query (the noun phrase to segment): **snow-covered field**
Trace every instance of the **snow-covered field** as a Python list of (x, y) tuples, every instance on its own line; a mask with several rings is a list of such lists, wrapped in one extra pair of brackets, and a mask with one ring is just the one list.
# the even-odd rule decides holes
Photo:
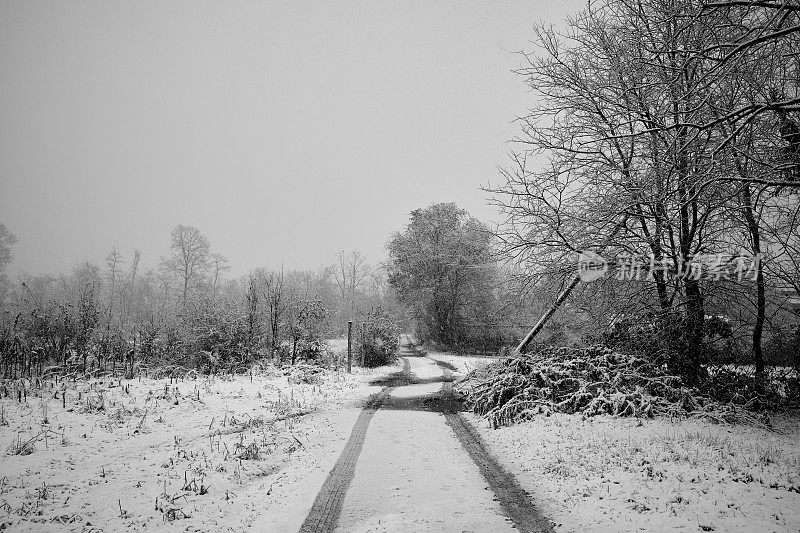
[(775, 421), (780, 433), (739, 426), (715, 425), (697, 421), (636, 420), (599, 417), (584, 420), (577, 416), (555, 414), (513, 427), (491, 430), (484, 421), (469, 417), (491, 449), (543, 505), (543, 512), (556, 523), (556, 531), (663, 531), (683, 528), (688, 531), (799, 531), (800, 527), (800, 428), (798, 418)]
[(327, 372), (317, 384), (295, 384), (273, 368), (252, 376), (200, 378), (170, 383), (169, 379), (100, 380), (69, 382), (65, 407), (59, 386), (28, 392), (27, 401), (18, 404), (16, 394), (0, 400), (0, 530), (27, 531), (149, 531), (157, 527), (165, 531), (242, 531), (252, 526), (255, 531), (280, 531), (297, 529), (347, 437), (364, 398), (379, 388), (366, 385), (367, 378), (382, 369), (345, 373)]
[[(587, 419), (578, 415), (555, 414), (512, 427), (491, 430), (485, 420), (471, 414), (464, 415), (477, 428), (488, 447), (542, 505), (542, 511), (554, 522), (556, 531), (666, 531), (682, 529), (688, 531), (800, 531), (800, 412), (771, 419), (773, 430), (744, 426), (720, 425), (694, 420), (642, 420), (601, 416)], [(429, 357), (442, 361), (463, 372), (492, 361), (487, 358), (430, 353)]]
[[(60, 384), (30, 391), (20, 404), (15, 393), (0, 400), (0, 528), (15, 531), (179, 531), (297, 531), (345, 444), (365, 399), (382, 387), (368, 384), (371, 378), (403, 368), (398, 366), (367, 370), (355, 369), (352, 375), (327, 371), (317, 383), (296, 383), (271, 366), (251, 376), (201, 377), (176, 382), (165, 379), (69, 381), (65, 405)], [(512, 427), (493, 430), (480, 417), (464, 414), (507, 470), (513, 473), (559, 531), (800, 531), (800, 416), (772, 419), (773, 431), (745, 426), (714, 425), (699, 421), (643, 420), (554, 414)], [(497, 359), (430, 352), (429, 357), (459, 375)], [(401, 398), (413, 390), (400, 387), (394, 393)], [(342, 343), (331, 343), (340, 352)]]

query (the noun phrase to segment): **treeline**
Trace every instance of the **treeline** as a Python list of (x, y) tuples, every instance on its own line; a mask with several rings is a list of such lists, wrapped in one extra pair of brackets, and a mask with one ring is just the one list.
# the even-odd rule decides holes
[(396, 336), (394, 295), (381, 268), (368, 265), (360, 252), (338, 253), (337, 263), (314, 271), (257, 269), (244, 276), (228, 278), (229, 265), (224, 257), (212, 251), (208, 239), (195, 227), (179, 225), (170, 234), (170, 255), (159, 260), (156, 268), (143, 268), (139, 250), (126, 254), (112, 248), (102, 266), (87, 262), (76, 266), (70, 274), (26, 276), (11, 281), (5, 273), (15, 239), (5, 227), (0, 227), (0, 373), (8, 377), (37, 375), (52, 364), (80, 372), (113, 369), (131, 376), (140, 365), (178, 365), (210, 371), (243, 369), (260, 360), (293, 364), (300, 360), (334, 364), (321, 341), (345, 334), (348, 320), (353, 320), (357, 347), (368, 352), (365, 362), (374, 364), (392, 348), (384, 345)]

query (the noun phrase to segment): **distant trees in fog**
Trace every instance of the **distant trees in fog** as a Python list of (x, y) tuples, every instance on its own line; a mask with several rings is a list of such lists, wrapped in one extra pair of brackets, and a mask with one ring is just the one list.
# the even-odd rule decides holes
[(6, 295), (10, 287), (5, 273), (7, 265), (12, 261), (11, 247), (16, 243), (16, 236), (7, 229), (4, 224), (0, 223), (0, 305), (4, 300)]
[(198, 229), (192, 226), (177, 225), (172, 231), (170, 245), (171, 255), (162, 261), (163, 266), (176, 275), (181, 282), (181, 298), (183, 307), (186, 308), (189, 289), (205, 279), (209, 265), (211, 255), (209, 242), (206, 236), (202, 235)]
[(231, 278), (225, 276), (230, 268), (225, 257), (213, 252), (207, 237), (194, 227), (179, 224), (170, 234), (170, 254), (156, 263), (156, 268), (143, 269), (141, 253), (136, 249), (128, 256), (115, 248), (108, 253), (103, 269), (89, 262), (76, 266), (71, 273), (58, 275), (22, 275), (15, 282), (4, 275), (15, 237), (0, 224), (0, 277), (2, 281), (0, 328), (0, 372), (8, 376), (34, 374), (52, 363), (89, 371), (116, 365), (129, 374), (137, 364), (178, 364), (209, 369), (245, 366), (260, 358), (293, 363), (300, 359), (320, 357), (320, 339), (345, 333), (347, 319), (361, 325), (378, 310), (394, 309), (393, 293), (382, 282), (370, 283), (368, 274), (380, 276), (381, 269), (368, 266), (359, 252), (339, 253), (339, 263), (313, 271), (258, 269), (247, 275)]

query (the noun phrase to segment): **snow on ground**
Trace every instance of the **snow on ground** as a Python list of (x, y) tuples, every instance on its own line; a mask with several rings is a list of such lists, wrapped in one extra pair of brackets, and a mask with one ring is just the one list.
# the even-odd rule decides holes
[(740, 426), (714, 425), (701, 421), (638, 420), (603, 417), (584, 419), (575, 415), (555, 414), (512, 427), (490, 430), (486, 422), (473, 415), (468, 415), (491, 449), (543, 505), (543, 512), (556, 523), (556, 531), (665, 531), (683, 528), (688, 531), (799, 531), (800, 527), (800, 427), (797, 416), (773, 421), (781, 433)]
[[(772, 419), (773, 430), (746, 426), (719, 425), (697, 420), (642, 420), (601, 416), (588, 419), (579, 415), (555, 414), (515, 426), (491, 430), (483, 418), (465, 413), (465, 417), (479, 432), (489, 448), (542, 505), (543, 513), (554, 522), (556, 531), (730, 531), (767, 532), (800, 530), (800, 412)], [(463, 373), (497, 359), (430, 352), (429, 357), (447, 364)]]
[[(218, 377), (172, 382), (168, 379), (100, 380), (68, 382), (65, 408), (60, 390), (62, 384), (31, 392), (19, 403), (15, 394), (0, 398), (0, 530), (49, 532), (150, 531), (157, 526), (165, 531), (297, 531), (319, 489), (342, 450), (365, 399), (381, 387), (366, 384), (370, 378), (402, 367), (368, 370), (354, 369), (354, 375), (327, 372), (319, 383), (295, 384), (271, 367), (252, 376)], [(742, 426), (712, 425), (705, 422), (595, 418), (556, 414), (513, 427), (491, 430), (480, 417), (464, 415), (481, 433), (489, 449), (535, 498), (559, 531), (796, 531), (800, 530), (800, 417), (781, 417), (772, 421), (775, 431)], [(428, 356), (460, 374), (497, 359), (432, 353)]]
[(365, 384), (368, 377), (383, 370), (355, 370), (353, 375), (328, 371), (318, 383), (294, 384), (278, 370), (269, 368), (252, 376), (201, 377), (170, 383), (170, 379), (99, 380), (68, 382), (65, 408), (59, 385), (46, 381), (43, 391), (29, 391), (26, 402), (18, 403), (16, 394), (0, 399), (0, 530), (7, 528), (16, 531), (148, 531), (158, 526), (165, 531), (245, 531), (284, 531), (280, 524), (299, 524), (348, 436), (362, 400), (379, 388)]
[(466, 374), (473, 370), (497, 361), (501, 360), (501, 357), (462, 355), (445, 352), (426, 352), (427, 356), (440, 363), (444, 363), (447, 368), (459, 374)]

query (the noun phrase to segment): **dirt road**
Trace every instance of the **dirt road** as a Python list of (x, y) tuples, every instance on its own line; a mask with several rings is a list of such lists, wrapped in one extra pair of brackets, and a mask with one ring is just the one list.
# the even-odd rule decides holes
[(549, 522), (541, 516), (528, 495), (502, 467), (487, 453), (479, 437), (458, 414), (458, 403), (452, 398), (450, 369), (418, 352), (408, 338), (403, 339), (400, 356), (405, 365), (402, 371), (375, 381), (384, 388), (371, 398), (356, 422), (342, 454), (325, 481), (302, 527), (300, 532), (456, 531), (495, 532), (512, 531), (535, 532), (551, 530)]

